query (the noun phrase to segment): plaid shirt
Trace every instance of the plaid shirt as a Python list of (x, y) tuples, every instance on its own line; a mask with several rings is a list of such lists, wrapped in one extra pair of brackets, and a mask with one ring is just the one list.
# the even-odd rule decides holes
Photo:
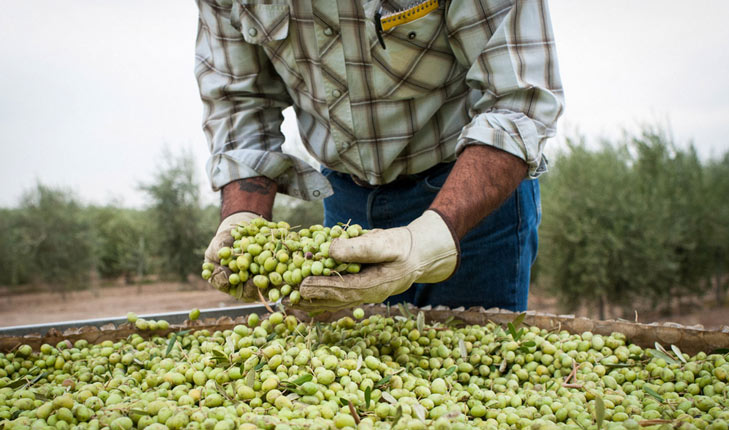
[[(330, 169), (349, 173), (373, 185), (389, 183), (400, 175), (421, 172), (441, 162), (453, 161), (465, 146), (475, 144), (493, 145), (526, 161), (532, 178), (547, 170), (542, 148), (547, 138), (555, 135), (555, 124), (563, 108), (563, 96), (550, 20), (545, 0), (441, 0), (439, 8), (424, 17), (385, 32), (386, 50), (378, 42), (373, 16), (381, 2), (377, 0), (198, 0), (199, 28), (196, 46), (196, 74), (204, 106), (204, 129), (211, 152), (207, 167), (214, 190), (234, 180), (263, 175), (276, 181), (280, 192), (312, 201), (332, 194), (327, 179), (305, 162), (281, 151), (284, 137), (280, 130), (283, 108), (294, 106), (303, 144), (315, 159)], [(383, 1), (382, 8), (393, 11), (411, 0)]]

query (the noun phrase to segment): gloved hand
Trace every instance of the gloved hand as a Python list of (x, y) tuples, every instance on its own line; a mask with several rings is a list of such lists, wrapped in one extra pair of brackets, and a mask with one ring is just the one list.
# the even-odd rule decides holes
[[(231, 286), (228, 281), (229, 275), (233, 272), (227, 267), (219, 265), (220, 259), (218, 255), (218, 250), (224, 247), (232, 247), (234, 240), (231, 234), (231, 230), (238, 225), (252, 220), (260, 216), (251, 212), (239, 212), (226, 217), (220, 224), (215, 235), (212, 239), (204, 254), (204, 259), (206, 263), (212, 263), (215, 267), (208, 282), (217, 289), (229, 294)], [(235, 298), (242, 299), (241, 294), (236, 291)], [(249, 301), (255, 300), (254, 297), (249, 297)]]
[(381, 303), (389, 297), (406, 291), (414, 282), (435, 283), (448, 279), (455, 271), (459, 260), (459, 246), (446, 223), (436, 211), (428, 210), (407, 226), (382, 230), (377, 229), (355, 238), (333, 240), (329, 250), (329, 255), (338, 261), (364, 263), (370, 264), (359, 273), (340, 276), (312, 276), (305, 278), (300, 287), (301, 301), (292, 307), (308, 311), (333, 311), (366, 303)]

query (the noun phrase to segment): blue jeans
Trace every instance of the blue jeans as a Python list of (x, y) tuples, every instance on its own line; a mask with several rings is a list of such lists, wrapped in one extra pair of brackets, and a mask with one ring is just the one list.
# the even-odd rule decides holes
[[(444, 305), (452, 308), (462, 306), (467, 308), (472, 306), (495, 307), (517, 311), (526, 310), (531, 267), (537, 255), (538, 236), (537, 232), (541, 217), (540, 191), (538, 180), (524, 180), (502, 206), (469, 231), (460, 242), (461, 252), (460, 266), (454, 275), (446, 281), (436, 284), (414, 284), (404, 293), (390, 297), (387, 301), (392, 304), (407, 302), (417, 306)], [(325, 225), (330, 226), (350, 220), (367, 228), (389, 228), (407, 225), (427, 209), (444, 183), (454, 163), (443, 163), (417, 175), (410, 175), (390, 184), (369, 188), (356, 185), (349, 175), (323, 168), (322, 172), (329, 180), (335, 193), (324, 200)]]

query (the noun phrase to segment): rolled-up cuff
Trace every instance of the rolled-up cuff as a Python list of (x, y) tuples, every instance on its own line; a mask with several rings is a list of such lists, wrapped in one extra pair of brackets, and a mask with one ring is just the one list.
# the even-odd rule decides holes
[(545, 140), (553, 134), (547, 128), (524, 115), (519, 113), (483, 113), (475, 117), (462, 131), (456, 146), (456, 153), (460, 154), (468, 145), (486, 145), (495, 147), (511, 154), (525, 161), (528, 167), (528, 176), (533, 179), (547, 171), (547, 160), (543, 153), (543, 145)]
[(264, 176), (276, 182), (279, 192), (294, 197), (309, 201), (320, 200), (333, 194), (331, 186), (326, 178), (318, 171), (305, 162), (292, 155), (279, 152), (267, 152), (256, 150), (234, 150), (211, 156), (207, 164), (207, 170), (213, 190), (218, 191), (225, 185), (233, 181), (260, 176)]

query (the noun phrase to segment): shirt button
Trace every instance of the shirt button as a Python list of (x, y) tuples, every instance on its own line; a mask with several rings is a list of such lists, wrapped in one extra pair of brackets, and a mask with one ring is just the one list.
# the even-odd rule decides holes
[(335, 90), (332, 91), (332, 96), (335, 98), (339, 98), (341, 96), (341, 92), (340, 91), (335, 89)]
[(333, 34), (333, 30), (331, 28), (327, 28), (322, 32), (327, 36), (332, 36)]
[(252, 37), (255, 37), (257, 34), (257, 30), (255, 28), (251, 28), (248, 30), (248, 34)]

